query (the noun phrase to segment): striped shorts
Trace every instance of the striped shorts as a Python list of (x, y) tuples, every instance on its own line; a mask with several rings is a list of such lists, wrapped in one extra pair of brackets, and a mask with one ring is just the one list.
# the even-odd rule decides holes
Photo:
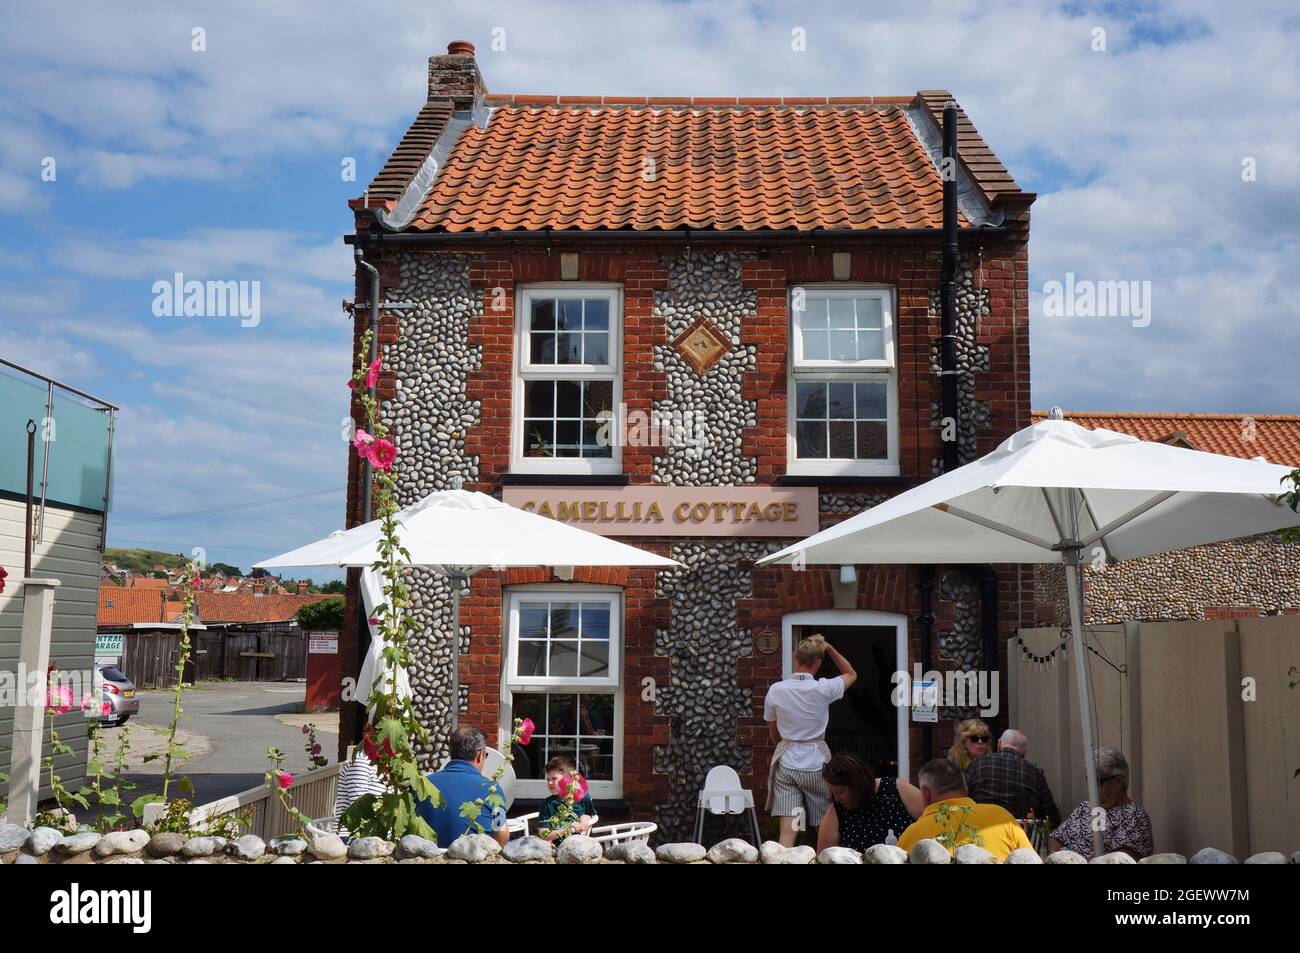
[(777, 768), (775, 779), (772, 816), (798, 816), (802, 814), (805, 819), (804, 829), (810, 829), (819, 825), (830, 803), (830, 792), (820, 770), (795, 770), (780, 764)]

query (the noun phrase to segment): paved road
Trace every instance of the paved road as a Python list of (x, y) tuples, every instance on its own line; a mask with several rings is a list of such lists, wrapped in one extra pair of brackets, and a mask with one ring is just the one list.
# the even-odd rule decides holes
[[(299, 726), (308, 719), (301, 714), (306, 686), (300, 683), (251, 682), (204, 682), (181, 696), (184, 714), (178, 728), (178, 740), (190, 753), (190, 760), (173, 768), (173, 776), (186, 775), (194, 782), (196, 805), (259, 786), (269, 765), (265, 750), (273, 744), (286, 754), (284, 768), (295, 775), (307, 769), (307, 757), (303, 749), (306, 738)], [(127, 778), (138, 786), (126, 795), (130, 799), (161, 790), (162, 760), (141, 764), (141, 757), (152, 750), (162, 750), (167, 742), (150, 729), (170, 726), (173, 696), (167, 691), (145, 691), (141, 693), (141, 711), (129, 721), (131, 749)], [(324, 714), (310, 717), (318, 725), (317, 738), (324, 755), (334, 761), (337, 748), (337, 717)], [(106, 761), (110, 763), (118, 744), (119, 728), (106, 728), (103, 733)]]

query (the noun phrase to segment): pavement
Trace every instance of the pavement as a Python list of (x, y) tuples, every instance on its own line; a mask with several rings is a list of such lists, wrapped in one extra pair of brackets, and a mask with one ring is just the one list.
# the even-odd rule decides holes
[[(269, 762), (266, 748), (276, 746), (286, 755), (282, 768), (296, 775), (307, 770), (308, 762), (301, 725), (315, 722), (322, 753), (333, 763), (337, 749), (337, 713), (303, 714), (305, 684), (268, 682), (202, 682), (182, 694), (183, 715), (178, 727), (177, 742), (188, 751), (188, 758), (173, 765), (173, 787), (178, 776), (187, 775), (194, 784), (193, 804), (199, 805), (262, 785)], [(126, 776), (137, 788), (123, 794), (128, 802), (144, 794), (161, 792), (163, 765), (161, 758), (144, 765), (143, 755), (166, 748), (166, 737), (154, 729), (169, 730), (174, 695), (165, 690), (140, 691), (141, 711), (128, 721), (130, 746)], [(108, 769), (114, 762), (122, 728), (105, 728), (102, 733), (101, 759)]]

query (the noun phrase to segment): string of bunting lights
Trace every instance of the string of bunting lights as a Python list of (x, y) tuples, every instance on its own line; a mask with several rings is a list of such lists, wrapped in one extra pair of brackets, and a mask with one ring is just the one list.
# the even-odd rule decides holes
[[(1042, 671), (1055, 666), (1058, 657), (1065, 649), (1071, 637), (1071, 630), (1067, 627), (1063, 627), (1059, 630), (1060, 640), (1052, 649), (1044, 654), (1038, 654), (1029, 650), (1022, 638), (1017, 637), (1016, 641), (1021, 663), (1035, 671)], [(1100, 659), (1117, 672), (1122, 674), (1126, 673), (1126, 667), (1116, 665), (1101, 651), (1085, 642), (1084, 648)]]

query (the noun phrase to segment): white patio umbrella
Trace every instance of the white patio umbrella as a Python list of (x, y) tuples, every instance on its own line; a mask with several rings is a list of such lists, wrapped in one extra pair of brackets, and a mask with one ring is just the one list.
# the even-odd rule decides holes
[[(1300, 517), (1279, 500), (1289, 467), (1138, 440), (1132, 436), (1104, 430), (1090, 430), (1060, 419), (1050, 419), (1013, 434), (992, 453), (908, 491), (783, 550), (759, 560), (759, 564), (941, 563), (1065, 563), (1090, 800), (1095, 809), (1099, 799), (1083, 641), (1082, 566), (1100, 555), (1110, 562), (1300, 525)], [(1100, 832), (1094, 832), (1094, 851), (1100, 851)]]
[[(459, 594), (462, 583), (480, 569), (549, 566), (647, 566), (665, 568), (680, 565), (674, 560), (532, 513), (525, 512), (481, 493), (455, 489), (433, 493), (396, 515), (401, 545), (410, 552), (410, 566), (431, 568), (451, 578), (453, 596), (453, 632), (459, 632)], [(368, 568), (377, 561), (382, 521), (374, 520), (255, 564), (257, 568), (320, 567), (367, 567), (362, 579), (362, 593), (368, 615), (383, 598), (381, 578)], [(359, 689), (367, 698), (375, 680), (384, 674), (380, 656), (383, 646), (373, 625), (371, 648), (361, 669)], [(459, 684), (458, 650), (453, 647), (453, 685)], [(404, 673), (399, 673), (398, 692), (410, 696)], [(453, 698), (452, 717), (456, 722), (458, 705)]]

